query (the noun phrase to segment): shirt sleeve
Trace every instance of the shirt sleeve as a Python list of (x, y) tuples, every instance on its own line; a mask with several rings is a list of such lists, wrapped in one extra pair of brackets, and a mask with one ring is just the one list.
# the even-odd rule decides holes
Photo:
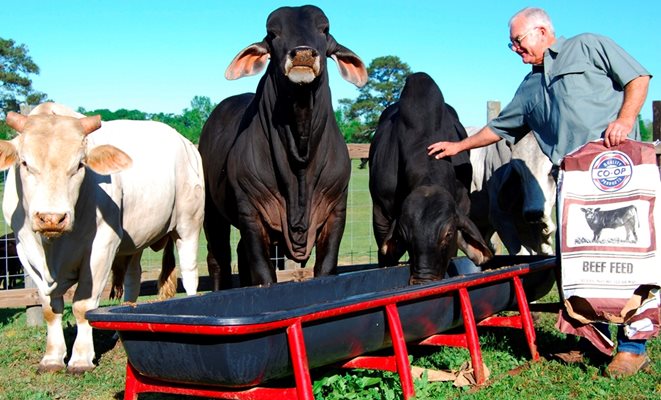
[(632, 80), (641, 76), (652, 76), (643, 66), (621, 47), (611, 39), (605, 36), (595, 35), (587, 35), (594, 42), (590, 56), (595, 66), (603, 68), (611, 79), (616, 82), (623, 88)]
[(523, 98), (523, 91), (519, 88), (511, 102), (503, 109), (497, 117), (488, 122), (487, 126), (495, 133), (502, 138), (513, 144), (527, 134), (530, 130), (525, 120), (526, 115)]

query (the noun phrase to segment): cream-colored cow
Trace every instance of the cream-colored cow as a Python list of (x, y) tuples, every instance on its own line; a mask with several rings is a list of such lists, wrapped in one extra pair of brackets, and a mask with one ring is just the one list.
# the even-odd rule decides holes
[(63, 296), (67, 289), (77, 283), (73, 301), (73, 310), (77, 323), (77, 334), (67, 369), (75, 373), (94, 369), (94, 352), (91, 327), (85, 317), (87, 311), (98, 307), (100, 296), (110, 274), (112, 262), (126, 263), (125, 300), (135, 301), (139, 293), (140, 275), (140, 255), (145, 248), (163, 246), (169, 237), (176, 242), (184, 288), (190, 296), (197, 291), (197, 251), (204, 210), (204, 183), (200, 156), (193, 144), (167, 125), (149, 121), (113, 121), (101, 123), (99, 116), (85, 117), (57, 104), (44, 103), (27, 116), (9, 112), (6, 121), (19, 135), (10, 141), (0, 141), (0, 169), (9, 169), (4, 193), (3, 212), (17, 236), (19, 258), (38, 287), (48, 330), (46, 352), (39, 365), (41, 371), (63, 370), (67, 351), (62, 328)]

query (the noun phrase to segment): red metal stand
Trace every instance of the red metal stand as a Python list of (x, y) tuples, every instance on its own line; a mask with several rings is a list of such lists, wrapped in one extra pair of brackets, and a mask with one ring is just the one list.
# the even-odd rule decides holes
[[(290, 353), (295, 384), (294, 388), (277, 388), (257, 387), (233, 390), (223, 387), (180, 384), (143, 376), (128, 362), (125, 389), (125, 400), (136, 400), (139, 393), (148, 392), (167, 393), (240, 400), (260, 400), (291, 399), (314, 400), (307, 355), (303, 334), (303, 325), (308, 322), (331, 318), (371, 309), (384, 308), (394, 351), (393, 356), (361, 356), (344, 363), (342, 367), (382, 370), (396, 372), (400, 377), (404, 400), (415, 396), (406, 342), (397, 306), (398, 304), (454, 292), (458, 293), (464, 326), (464, 333), (454, 334), (435, 334), (417, 343), (425, 345), (459, 346), (469, 350), (477, 384), (482, 384), (486, 382), (477, 328), (479, 326), (506, 327), (524, 330), (533, 360), (539, 359), (533, 322), (526, 296), (520, 277), (532, 271), (531, 266), (522, 266), (502, 273), (485, 277), (477, 277), (469, 282), (452, 283), (381, 299), (362, 302), (304, 315), (297, 318), (260, 324), (233, 326), (203, 326), (150, 323), (112, 323), (96, 322), (95, 327), (104, 329), (163, 332), (186, 334), (221, 335), (239, 335), (285, 329)], [(477, 323), (473, 311), (468, 288), (512, 279), (520, 315), (510, 316), (491, 316)], [(536, 270), (546, 269), (554, 266), (548, 263), (537, 265)]]
[(457, 334), (440, 334), (434, 335), (418, 343), (424, 345), (463, 347), (469, 350), (477, 385), (485, 384), (486, 379), (477, 330), (477, 326), (514, 328), (523, 329), (530, 349), (532, 359), (535, 361), (539, 360), (536, 344), (536, 337), (532, 318), (526, 296), (519, 276), (512, 277), (520, 315), (506, 316), (492, 316), (485, 319), (476, 324), (473, 314), (470, 299), (465, 288), (459, 289), (465, 332)]

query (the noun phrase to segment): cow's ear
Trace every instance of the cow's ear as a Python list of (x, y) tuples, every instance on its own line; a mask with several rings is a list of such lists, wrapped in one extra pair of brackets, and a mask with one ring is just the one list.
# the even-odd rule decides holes
[(483, 264), (493, 258), (493, 254), (484, 240), (478, 229), (470, 219), (464, 215), (460, 215), (459, 219), (457, 237), (458, 247), (477, 265)]
[(3, 171), (9, 168), (17, 162), (18, 158), (18, 154), (14, 145), (11, 141), (0, 140), (0, 171)]
[(260, 73), (267, 64), (270, 57), (270, 54), (267, 46), (262, 42), (258, 43), (255, 43), (242, 50), (232, 61), (225, 72), (226, 79), (231, 80), (238, 79), (242, 77), (254, 75)]
[(388, 265), (396, 265), (398, 261), (401, 257), (406, 251), (404, 244), (400, 237), (396, 232), (398, 224), (397, 222), (393, 222), (384, 239), (380, 246), (379, 250), (384, 259)]
[(132, 159), (123, 151), (111, 145), (102, 145), (92, 148), (87, 155), (85, 163), (88, 167), (98, 174), (105, 175), (116, 173), (128, 168), (132, 165)]
[(6, 120), (7, 125), (13, 129), (18, 132), (23, 132), (23, 130), (27, 121), (27, 116), (11, 111), (7, 113)]
[(341, 76), (346, 80), (352, 83), (358, 87), (363, 87), (367, 82), (368, 78), (368, 74), (365, 66), (361, 59), (357, 55), (347, 48), (341, 45), (337, 44), (335, 50), (329, 55), (336, 63)]

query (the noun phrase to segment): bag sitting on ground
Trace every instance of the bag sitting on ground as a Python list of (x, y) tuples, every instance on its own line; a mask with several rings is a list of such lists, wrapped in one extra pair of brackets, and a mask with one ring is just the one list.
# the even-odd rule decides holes
[(560, 314), (557, 327), (563, 332), (587, 337), (601, 351), (611, 354), (614, 343), (591, 324), (600, 321), (625, 325), (625, 334), (632, 339), (646, 339), (657, 335), (659, 331), (659, 287), (661, 283), (661, 258), (659, 254), (661, 211), (656, 203), (657, 195), (661, 193), (661, 183), (653, 145), (628, 139), (618, 146), (606, 148), (602, 139), (586, 144), (563, 158), (558, 183), (559, 188), (558, 217), (561, 222), (559, 235), (560, 239), (561, 290), (565, 307)]

